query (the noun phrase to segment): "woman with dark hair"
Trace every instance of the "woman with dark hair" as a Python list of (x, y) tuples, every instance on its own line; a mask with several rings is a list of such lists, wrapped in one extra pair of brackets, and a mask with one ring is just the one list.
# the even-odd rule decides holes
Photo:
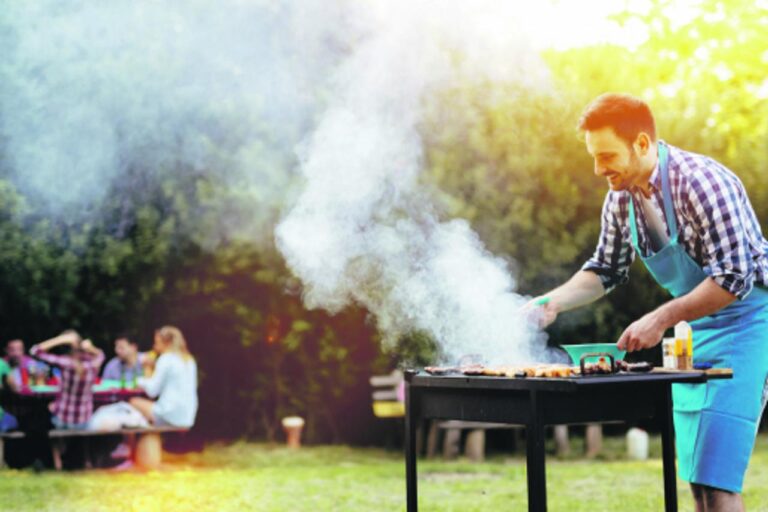
[[(60, 335), (34, 346), (29, 350), (32, 356), (53, 366), (58, 366), (61, 370), (61, 385), (59, 393), (50, 407), (52, 415), (51, 421), (56, 428), (63, 429), (74, 429), (85, 428), (86, 424), (93, 412), (93, 402), (92, 387), (98, 375), (100, 367), (104, 360), (104, 353), (93, 345), (89, 339), (83, 340), (76, 331), (66, 331)], [(70, 354), (57, 355), (48, 352), (56, 346), (71, 346)]]

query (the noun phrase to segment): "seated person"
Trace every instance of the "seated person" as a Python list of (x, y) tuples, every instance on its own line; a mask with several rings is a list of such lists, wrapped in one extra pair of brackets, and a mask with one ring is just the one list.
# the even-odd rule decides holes
[(180, 330), (171, 326), (165, 326), (155, 332), (153, 350), (159, 355), (152, 377), (139, 379), (139, 384), (151, 398), (157, 397), (156, 401), (136, 397), (130, 400), (130, 404), (140, 411), (150, 423), (160, 426), (164, 425), (182, 427), (189, 427), (193, 425), (198, 406), (197, 389), (197, 368), (195, 360), (188, 350), (186, 342)]
[[(50, 406), (52, 416), (51, 421), (56, 428), (63, 429), (72, 429), (85, 428), (86, 424), (93, 412), (93, 402), (92, 387), (95, 381), (104, 358), (103, 352), (94, 346), (90, 340), (84, 340), (74, 331), (66, 331), (60, 335), (32, 347), (30, 351), (31, 355), (51, 365), (58, 366), (61, 370), (61, 385), (60, 390), (55, 400)], [(71, 346), (70, 354), (62, 355), (55, 355), (48, 352), (56, 346)]]
[(30, 381), (32, 377), (38, 374), (47, 375), (49, 370), (48, 366), (36, 360), (25, 353), (25, 346), (23, 340), (19, 339), (13, 339), (6, 342), (5, 349), (5, 361), (11, 366), (11, 371), (8, 381), (9, 386), (12, 390), (17, 391), (22, 387), (27, 385)]
[(114, 344), (116, 356), (107, 363), (102, 374), (102, 379), (118, 380), (130, 384), (143, 375), (142, 359), (143, 354), (139, 353), (137, 343), (127, 336), (120, 336), (115, 339)]
[[(4, 432), (18, 428), (18, 423), (15, 417), (9, 413), (5, 411), (0, 406), (0, 432)], [(7, 387), (7, 379), (11, 371), (11, 368), (5, 360), (0, 359), (0, 390), (1, 390)], [(0, 457), (2, 457), (1, 453)]]

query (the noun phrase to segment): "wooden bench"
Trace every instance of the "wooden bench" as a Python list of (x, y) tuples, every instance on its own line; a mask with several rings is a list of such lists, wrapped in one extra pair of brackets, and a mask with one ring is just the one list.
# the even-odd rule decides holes
[[(402, 372), (396, 369), (387, 375), (374, 375), (368, 379), (373, 389), (372, 396), (372, 411), (374, 416), (390, 424), (391, 428), (386, 429), (386, 445), (388, 449), (398, 445), (402, 436), (403, 422), (405, 415), (405, 404), (398, 397), (398, 390), (405, 380)], [(419, 429), (417, 444), (421, 446), (421, 429)]]
[[(513, 425), (456, 421), (438, 421), (430, 420), (426, 443), (426, 458), (432, 458), (436, 455), (439, 435), (440, 430), (446, 430), (443, 439), (443, 456), (448, 459), (455, 458), (458, 454), (462, 430), (470, 429), (465, 444), (465, 453), (468, 458), (479, 461), (484, 459), (485, 445), (485, 430), (501, 428), (508, 429), (517, 429), (522, 428)], [(390, 374), (371, 376), (369, 381), (374, 390), (372, 394), (372, 406), (374, 415), (379, 418), (386, 419), (399, 419), (405, 416), (405, 405), (398, 397), (398, 390), (403, 381), (403, 373), (399, 370), (393, 370)], [(417, 434), (417, 446), (423, 446), (423, 430), (419, 428)]]
[(404, 379), (403, 373), (398, 370), (394, 370), (390, 374), (370, 377), (369, 381), (374, 390), (372, 394), (372, 401), (373, 412), (376, 417), (383, 418), (401, 418), (405, 416), (405, 410), (404, 403), (398, 399), (398, 389)]
[[(56, 429), (48, 431), (48, 436), (51, 442), (54, 466), (57, 471), (62, 469), (61, 455), (62, 449), (62, 440), (69, 438), (82, 438), (84, 442), (86, 468), (92, 468), (88, 439), (92, 437), (105, 436), (123, 436), (127, 438), (130, 451), (130, 459), (143, 468), (152, 469), (159, 467), (162, 461), (162, 444), (161, 433), (187, 432), (189, 428), (179, 427), (163, 427), (153, 426), (144, 428), (126, 428), (118, 430), (62, 430)], [(0, 433), (0, 467), (4, 467), (4, 439), (23, 439), (26, 435), (22, 432), (14, 431), (10, 432)]]
[(427, 459), (436, 455), (438, 439), (438, 429), (445, 430), (443, 441), (443, 458), (452, 459), (457, 457), (460, 451), (461, 434), (463, 430), (469, 430), (464, 445), (464, 454), (470, 460), (478, 462), (483, 461), (485, 456), (485, 436), (487, 430), (496, 429), (507, 429), (514, 430), (516, 446), (519, 442), (519, 435), (523, 427), (518, 425), (454, 420), (432, 422), (427, 441)]

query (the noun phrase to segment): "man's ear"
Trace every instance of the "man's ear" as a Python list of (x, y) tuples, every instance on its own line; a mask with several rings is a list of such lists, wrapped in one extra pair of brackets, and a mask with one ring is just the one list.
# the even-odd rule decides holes
[(644, 132), (640, 132), (637, 137), (634, 144), (636, 152), (642, 156), (648, 155), (647, 154), (650, 149), (651, 145), (651, 139), (649, 135)]

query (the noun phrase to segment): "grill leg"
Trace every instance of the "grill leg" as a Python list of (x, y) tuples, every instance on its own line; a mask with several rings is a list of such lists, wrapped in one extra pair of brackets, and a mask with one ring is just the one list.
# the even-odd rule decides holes
[(676, 480), (675, 452), (674, 441), (674, 430), (672, 406), (672, 397), (671, 384), (666, 383), (663, 387), (662, 395), (659, 406), (659, 417), (661, 421), (662, 431), (663, 466), (664, 484), (665, 512), (677, 512), (678, 508)]
[(405, 403), (406, 407), (405, 428), (406, 487), (407, 499), (407, 512), (416, 512), (418, 508), (417, 495), (417, 469), (416, 432), (419, 419), (418, 420), (417, 402), (410, 385), (407, 381), (405, 387)]
[(527, 450), (527, 474), (528, 496), (528, 512), (545, 512), (547, 507), (546, 502), (545, 442), (544, 431), (544, 426), (541, 422), (538, 413), (540, 397), (536, 391), (530, 391), (530, 421), (526, 426)]

